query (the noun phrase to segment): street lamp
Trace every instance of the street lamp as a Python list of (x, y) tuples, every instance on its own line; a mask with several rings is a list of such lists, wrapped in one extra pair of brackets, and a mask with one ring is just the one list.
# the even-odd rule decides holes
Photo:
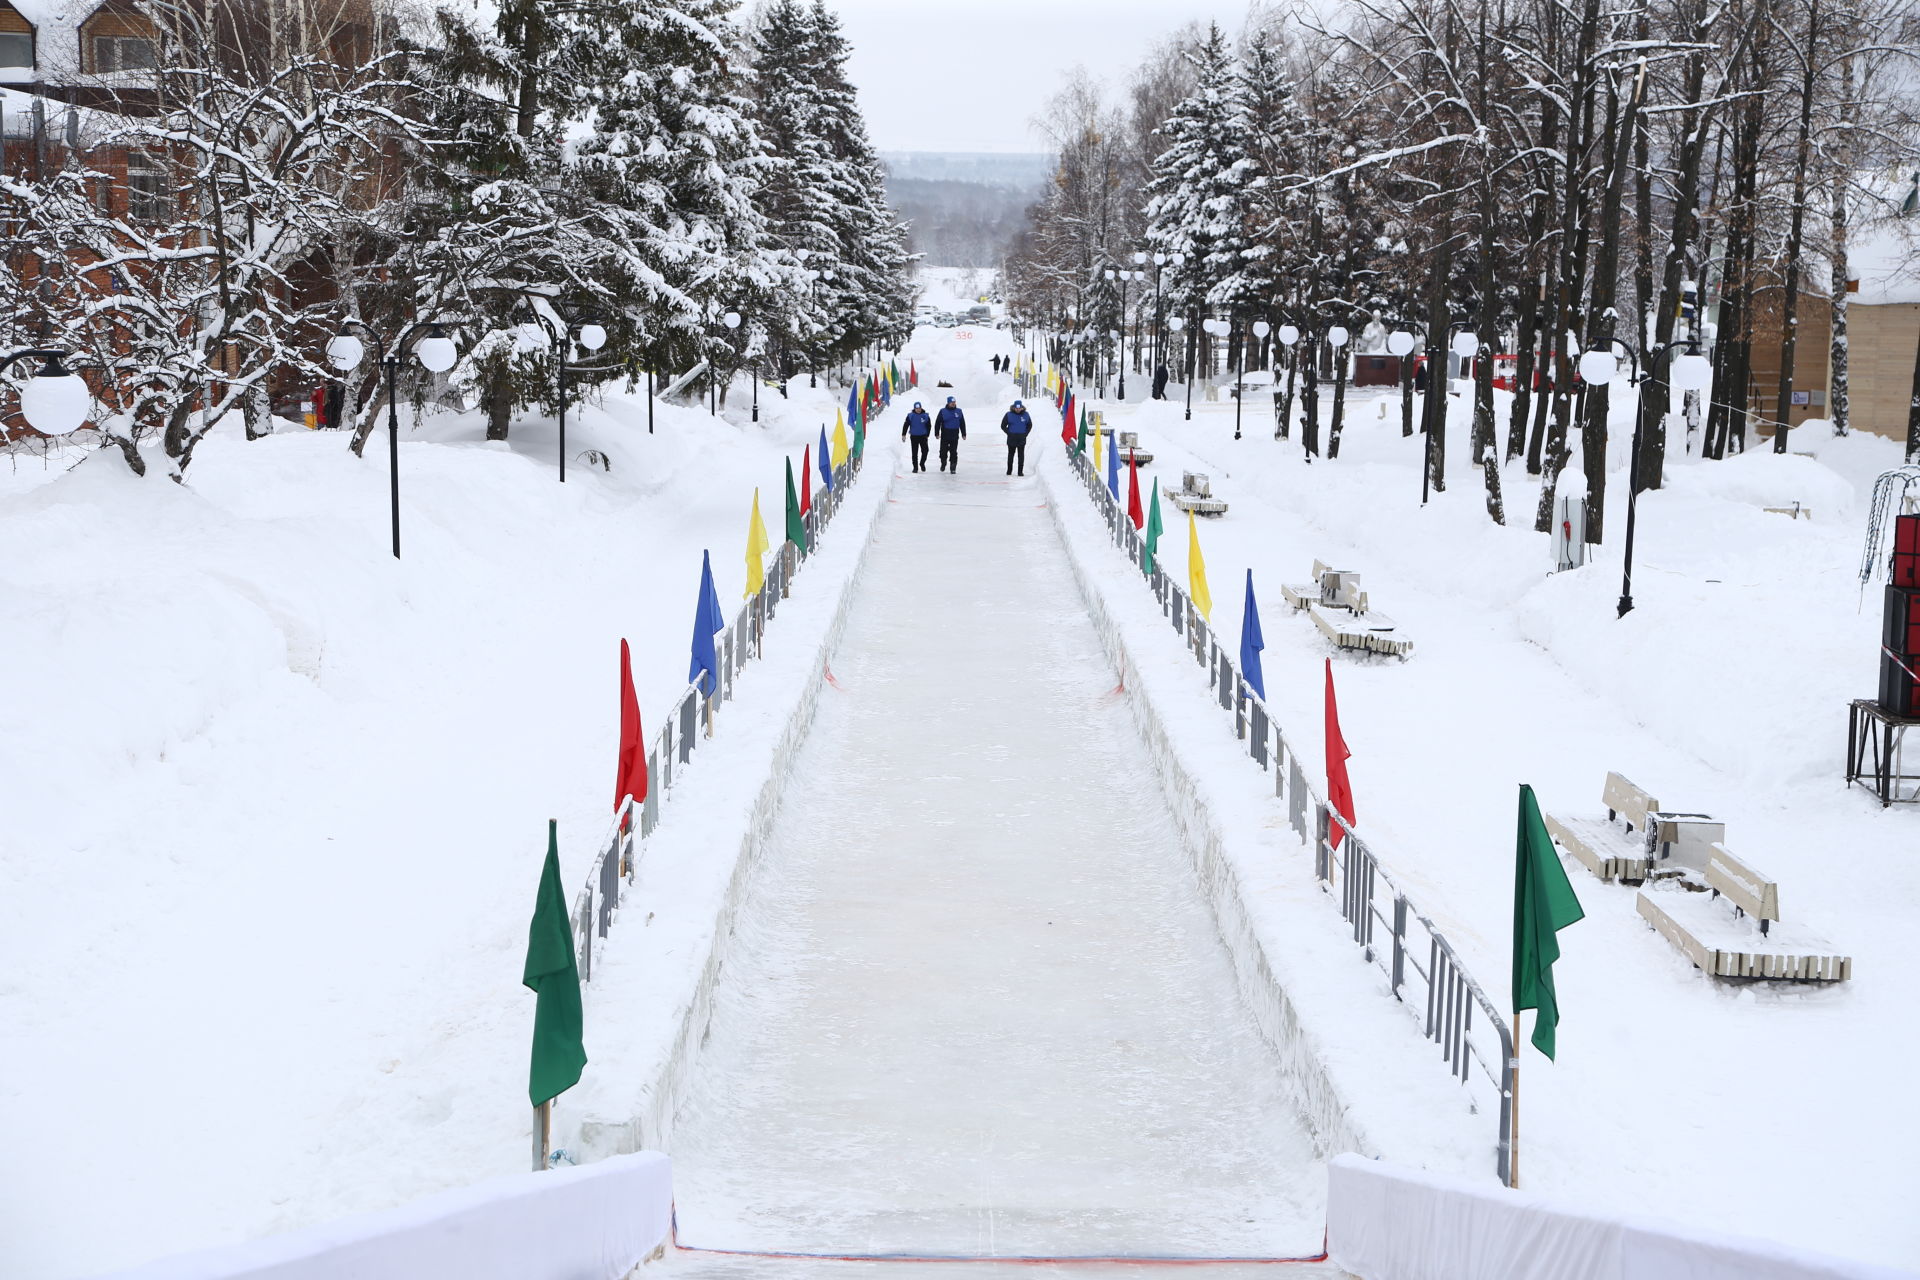
[(605, 345), (608, 333), (602, 325), (586, 317), (598, 314), (588, 309), (564, 308), (559, 302), (549, 299), (549, 305), (562, 324), (557, 327), (535, 306), (529, 304), (523, 309), (546, 332), (555, 355), (559, 409), (558, 426), (558, 476), (561, 483), (565, 482), (567, 452), (565, 437), (568, 405), (567, 346), (570, 338), (588, 351), (597, 351)]
[[(397, 435), (397, 375), (402, 353), (411, 341), (417, 361), (431, 372), (442, 373), (452, 368), (458, 357), (457, 348), (440, 321), (420, 321), (403, 331), (398, 339), (390, 343), (382, 334), (358, 318), (343, 321), (342, 332), (329, 341), (325, 354), (332, 365), (344, 372), (357, 368), (366, 353), (364, 340), (347, 330), (359, 330), (375, 343), (377, 362), (386, 374), (389, 419), (392, 550), (396, 560), (401, 557)], [(423, 330), (427, 336), (414, 341)]]
[(70, 434), (86, 424), (93, 407), (92, 395), (84, 380), (64, 365), (69, 352), (56, 349), (30, 348), (0, 356), (0, 372), (23, 360), (38, 359), (42, 365), (19, 390), (19, 410), (33, 430), (49, 436)]
[[(1631, 592), (1632, 565), (1636, 530), (1638, 479), (1640, 471), (1646, 413), (1645, 398), (1643, 394), (1637, 398), (1628, 483), (1629, 492), (1622, 589), (1616, 616), (1622, 617), (1634, 607)], [(1711, 361), (1698, 353), (1697, 338), (1690, 335), (1686, 352), (1678, 352), (1679, 341), (1672, 341), (1648, 353), (1645, 361), (1649, 377), (1653, 367), (1661, 358), (1669, 361), (1668, 386), (1686, 392), (1704, 391), (1712, 381)], [(1610, 351), (1588, 351), (1579, 358), (1579, 374), (1585, 381), (1604, 386), (1617, 374), (1618, 366)], [(1632, 383), (1642, 378), (1640, 358), (1631, 343), (1616, 337), (1613, 342), (1627, 352), (1633, 363)]]
[(1406, 368), (1406, 360), (1415, 346), (1415, 336), (1407, 330), (1397, 328), (1388, 334), (1385, 341), (1388, 352), (1400, 362), (1399, 379), (1403, 392), (1402, 421), (1404, 434), (1411, 434), (1413, 381), (1411, 370)]

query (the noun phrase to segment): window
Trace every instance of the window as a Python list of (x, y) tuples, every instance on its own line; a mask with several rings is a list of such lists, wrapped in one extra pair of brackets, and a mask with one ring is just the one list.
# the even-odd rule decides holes
[(158, 222), (167, 220), (170, 211), (165, 170), (155, 158), (145, 153), (135, 152), (129, 154), (127, 167), (128, 217), (131, 221)]
[(32, 32), (0, 31), (0, 67), (17, 67), (32, 68), (35, 64), (34, 38)]
[(153, 40), (143, 36), (99, 35), (91, 39), (92, 64), (95, 72), (116, 72), (154, 69), (158, 65)]

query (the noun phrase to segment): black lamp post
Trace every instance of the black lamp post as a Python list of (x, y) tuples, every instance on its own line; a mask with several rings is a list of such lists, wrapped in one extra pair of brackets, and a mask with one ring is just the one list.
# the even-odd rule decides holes
[[(1633, 366), (1629, 386), (1642, 383), (1662, 359), (1669, 361), (1668, 387), (1688, 391), (1704, 390), (1711, 380), (1711, 363), (1699, 353), (1697, 337), (1689, 335), (1685, 353), (1676, 353), (1681, 341), (1675, 340), (1649, 350), (1644, 360), (1629, 341), (1615, 336), (1612, 343), (1627, 352)], [(1624, 550), (1622, 589), (1616, 616), (1623, 617), (1634, 608), (1631, 585), (1636, 528), (1638, 482), (1647, 414), (1645, 393), (1637, 395), (1628, 484), (1628, 506)], [(1583, 382), (1606, 386), (1618, 370), (1610, 350), (1584, 352), (1579, 361), (1579, 371)]]
[(550, 308), (561, 323), (557, 326), (536, 306), (529, 304), (525, 310), (549, 336), (556, 362), (559, 411), (558, 422), (558, 479), (564, 484), (566, 477), (566, 430), (568, 405), (567, 348), (571, 340), (588, 350), (595, 351), (604, 346), (607, 336), (605, 328), (593, 319), (599, 313), (589, 308), (572, 308), (548, 299)]
[[(349, 319), (342, 324), (342, 332), (328, 343), (327, 356), (333, 365), (344, 372), (357, 367), (365, 353), (364, 341), (347, 330), (359, 330), (374, 342), (377, 361), (385, 373), (389, 413), (391, 514), (392, 520), (392, 552), (396, 559), (401, 558), (397, 434), (397, 373), (404, 350), (413, 342), (416, 357), (424, 368), (437, 373), (451, 369), (458, 358), (457, 348), (439, 321), (420, 321), (403, 331), (397, 340), (390, 342), (376, 330), (358, 319)], [(425, 330), (425, 338), (417, 338)]]
[(34, 430), (49, 436), (70, 434), (85, 425), (92, 409), (92, 396), (83, 379), (66, 367), (64, 363), (70, 353), (63, 349), (27, 348), (0, 356), (0, 373), (24, 360), (38, 359), (42, 366), (19, 390), (20, 413)]

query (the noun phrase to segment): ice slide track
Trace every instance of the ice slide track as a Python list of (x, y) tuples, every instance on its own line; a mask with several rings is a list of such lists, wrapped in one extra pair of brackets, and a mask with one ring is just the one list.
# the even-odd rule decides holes
[(973, 449), (961, 475), (897, 474), (833, 663), (837, 677), (785, 783), (776, 831), (753, 872), (715, 995), (712, 1020), (672, 1133), (679, 1212), (663, 1270), (705, 1277), (872, 1270), (1011, 1271), (1264, 1267), (1323, 1275), (1320, 1155), (1248, 1010), (1139, 735), (1119, 698), (1082, 602), (1068, 589), (1065, 552), (1036, 481), (1004, 478)]

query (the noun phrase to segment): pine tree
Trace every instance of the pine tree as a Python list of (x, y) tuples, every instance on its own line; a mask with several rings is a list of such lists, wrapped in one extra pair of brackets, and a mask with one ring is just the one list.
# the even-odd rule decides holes
[[(619, 302), (634, 326), (631, 352), (650, 369), (681, 369), (704, 360), (726, 373), (757, 354), (767, 334), (791, 325), (789, 314), (805, 285), (792, 262), (770, 244), (768, 223), (752, 194), (773, 168), (763, 142), (750, 117), (730, 0), (617, 0), (565, 15), (583, 68), (581, 103), (590, 110), (589, 127), (573, 148), (580, 180), (604, 233), (591, 271)], [(726, 310), (738, 310), (747, 322), (741, 335), (730, 335), (717, 321)]]
[(1167, 147), (1153, 162), (1147, 209), (1148, 239), (1159, 250), (1183, 255), (1185, 263), (1169, 272), (1169, 291), (1185, 311), (1222, 303), (1218, 288), (1238, 272), (1249, 249), (1244, 217), (1244, 193), (1240, 179), (1247, 149), (1242, 119), (1234, 109), (1236, 65), (1226, 38), (1215, 24), (1202, 44), (1190, 54), (1197, 73), (1197, 86), (1160, 129)]

